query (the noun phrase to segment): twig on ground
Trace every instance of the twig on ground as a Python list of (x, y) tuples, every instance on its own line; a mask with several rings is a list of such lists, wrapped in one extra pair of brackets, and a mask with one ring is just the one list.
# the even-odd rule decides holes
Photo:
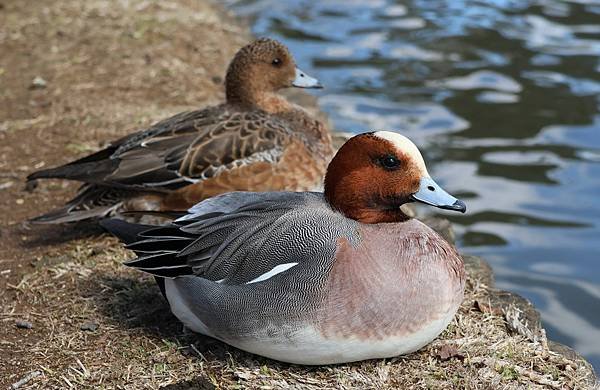
[(17, 389), (26, 384), (33, 379), (41, 375), (43, 373), (40, 371), (35, 370), (31, 372), (21, 379), (11, 385), (10, 389)]
[(193, 343), (189, 345), (191, 346), (190, 347), (201, 359), (202, 360), (207, 361), (207, 360), (204, 356), (196, 347)]
[(544, 386), (548, 386), (554, 389), (564, 389), (560, 382), (549, 379), (546, 377), (535, 372), (535, 371), (518, 366), (510, 362), (502, 360), (490, 358), (480, 357), (475, 357), (470, 359), (471, 363), (482, 364), (492, 368), (496, 371), (501, 370), (505, 368), (513, 368), (519, 375), (524, 376), (528, 378), (534, 382)]

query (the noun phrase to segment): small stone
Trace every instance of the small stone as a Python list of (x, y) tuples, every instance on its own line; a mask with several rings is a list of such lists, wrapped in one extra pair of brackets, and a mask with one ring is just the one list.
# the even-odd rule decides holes
[(38, 181), (36, 180), (30, 180), (26, 182), (24, 189), (27, 192), (32, 192), (36, 189), (38, 185)]
[(17, 328), (24, 329), (31, 329), (33, 326), (31, 322), (23, 320), (17, 320), (15, 324)]
[(168, 354), (168, 352), (166, 351), (162, 351), (152, 356), (152, 360), (156, 363), (162, 363), (166, 362)]
[(252, 379), (253, 375), (252, 374), (248, 372), (237, 371), (233, 374), (240, 379), (244, 380), (248, 380)]
[(15, 202), (18, 205), (23, 205), (24, 203), (24, 199), (18, 198), (20, 199), (16, 199)]
[(46, 80), (39, 76), (36, 76), (32, 81), (31, 85), (30, 86), (31, 89), (42, 89), (46, 88), (47, 84)]
[(10, 181), (2, 183), (0, 183), (0, 190), (4, 190), (9, 188), (13, 186), (14, 182)]
[(92, 332), (96, 331), (99, 327), (100, 326), (96, 323), (92, 322), (87, 322), (82, 325), (81, 325), (80, 329), (84, 331), (88, 331)]

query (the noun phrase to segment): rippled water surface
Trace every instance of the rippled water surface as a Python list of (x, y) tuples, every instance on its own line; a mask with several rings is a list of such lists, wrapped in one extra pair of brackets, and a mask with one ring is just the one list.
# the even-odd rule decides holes
[(235, 11), (252, 19), (255, 34), (277, 37), (288, 44), (303, 69), (324, 82), (326, 89), (319, 93), (320, 106), (328, 112), (337, 130), (359, 132), (376, 129), (398, 130), (413, 139), (424, 153), (432, 175), (450, 191), (467, 202), (469, 210), (466, 215), (444, 214), (454, 222), (462, 251), (483, 256), (494, 265), (499, 286), (519, 293), (533, 300), (541, 312), (550, 337), (578, 349), (600, 370), (600, 105), (600, 1), (508, 0), (486, 1), (462, 0), (431, 1), (355, 0), (304, 1), (286, 0), (247, 0), (230, 2)]

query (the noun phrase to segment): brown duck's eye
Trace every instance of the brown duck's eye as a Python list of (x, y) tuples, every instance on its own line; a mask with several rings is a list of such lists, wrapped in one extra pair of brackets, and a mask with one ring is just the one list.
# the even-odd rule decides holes
[(396, 157), (392, 155), (387, 155), (383, 156), (378, 159), (378, 163), (384, 168), (388, 170), (394, 170), (399, 168), (401, 164), (399, 159)]
[(277, 58), (275, 58), (274, 60), (273, 58), (272, 65), (278, 67), (282, 64), (282, 63), (281, 59)]

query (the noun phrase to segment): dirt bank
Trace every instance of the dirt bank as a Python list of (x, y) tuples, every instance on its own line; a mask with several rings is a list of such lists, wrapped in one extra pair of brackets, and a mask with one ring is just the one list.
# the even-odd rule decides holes
[[(187, 0), (167, 2), (145, 1), (53, 0), (32, 2), (0, 0), (0, 364), (0, 385), (4, 388), (23, 379), (20, 388), (157, 388), (164, 385), (170, 388), (391, 388), (395, 387), (468, 388), (515, 388), (521, 386), (565, 388), (590, 388), (594, 377), (590, 367), (576, 356), (566, 356), (549, 351), (532, 309), (512, 296), (489, 290), (493, 283), (484, 262), (468, 257), (469, 277), (467, 296), (457, 318), (438, 340), (418, 353), (399, 358), (330, 367), (307, 368), (282, 364), (246, 354), (213, 340), (187, 333), (169, 312), (152, 280), (119, 264), (130, 255), (115, 240), (90, 227), (32, 229), (21, 221), (65, 202), (77, 188), (71, 183), (43, 182), (35, 189), (24, 189), (24, 177), (34, 169), (59, 164), (98, 149), (102, 143), (180, 111), (222, 101), (222, 79), (229, 57), (250, 38), (247, 31), (237, 20), (210, 3)], [(437, 220), (438, 228), (448, 233), (448, 226)]]

